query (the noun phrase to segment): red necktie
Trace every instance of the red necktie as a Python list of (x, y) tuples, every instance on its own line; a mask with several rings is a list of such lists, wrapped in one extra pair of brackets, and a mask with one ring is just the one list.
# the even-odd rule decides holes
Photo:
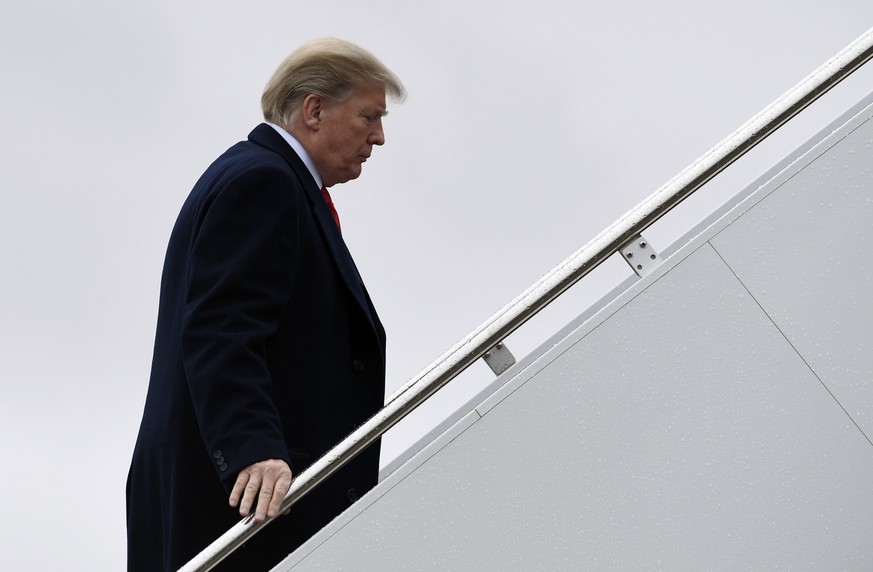
[(329, 208), (332, 214), (338, 228), (341, 233), (341, 227), (338, 214), (330, 195), (326, 187), (321, 187), (321, 193)]

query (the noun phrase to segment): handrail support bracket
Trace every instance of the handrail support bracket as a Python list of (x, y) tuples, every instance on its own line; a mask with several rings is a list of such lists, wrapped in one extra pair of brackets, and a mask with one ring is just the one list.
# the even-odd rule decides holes
[(658, 254), (651, 245), (641, 234), (637, 234), (619, 249), (623, 259), (625, 260), (639, 277), (644, 277), (655, 269), (662, 261)]
[(483, 354), (483, 359), (497, 377), (503, 373), (516, 363), (516, 359), (503, 342), (501, 341)]

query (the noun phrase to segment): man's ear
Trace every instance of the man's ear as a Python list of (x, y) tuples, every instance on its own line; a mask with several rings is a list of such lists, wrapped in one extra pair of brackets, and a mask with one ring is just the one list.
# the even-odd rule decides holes
[(304, 98), (301, 108), (301, 118), (304, 124), (311, 130), (316, 131), (320, 129), (324, 105), (324, 101), (320, 96), (313, 94), (309, 94)]

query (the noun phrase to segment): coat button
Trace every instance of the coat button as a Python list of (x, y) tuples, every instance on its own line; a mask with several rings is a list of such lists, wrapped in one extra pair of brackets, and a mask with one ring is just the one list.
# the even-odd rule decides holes
[(219, 468), (223, 472), (227, 470), (228, 466), (226, 463), (222, 463)]
[(219, 458), (223, 456), (221, 450), (215, 450), (213, 453), (214, 458), (218, 459)]
[(364, 363), (363, 361), (357, 359), (353, 361), (353, 367), (354, 371), (359, 372), (363, 372), (365, 368)]
[(219, 457), (216, 462), (220, 465), (225, 463), (225, 461), (223, 457)]
[(350, 503), (354, 503), (355, 502), (360, 498), (360, 494), (357, 489), (353, 488), (351, 488), (347, 490), (347, 497)]

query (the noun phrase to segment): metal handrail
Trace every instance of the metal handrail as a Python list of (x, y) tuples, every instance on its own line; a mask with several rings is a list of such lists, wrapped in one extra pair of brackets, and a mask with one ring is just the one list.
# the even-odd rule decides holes
[[(335, 472), (428, 398), (579, 280), (700, 187), (873, 57), (873, 27), (772, 103), (543, 277), (393, 394), (380, 411), (295, 478), (282, 504), (282, 512)], [(212, 568), (273, 519), (257, 524), (250, 516), (234, 526), (184, 566), (179, 572), (204, 572)]]

